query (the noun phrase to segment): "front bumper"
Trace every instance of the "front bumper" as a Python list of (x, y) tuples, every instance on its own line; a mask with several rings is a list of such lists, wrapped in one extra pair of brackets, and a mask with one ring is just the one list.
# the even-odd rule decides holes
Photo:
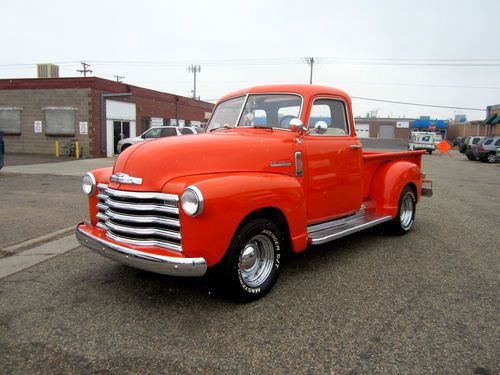
[(76, 238), (82, 245), (96, 252), (101, 255), (118, 262), (140, 269), (156, 273), (175, 276), (185, 276), (189, 277), (202, 276), (207, 272), (207, 265), (205, 259), (201, 257), (197, 258), (192, 258), (165, 256), (147, 253), (132, 249), (126, 247), (96, 236), (85, 230), (86, 224), (80, 223), (76, 229)]

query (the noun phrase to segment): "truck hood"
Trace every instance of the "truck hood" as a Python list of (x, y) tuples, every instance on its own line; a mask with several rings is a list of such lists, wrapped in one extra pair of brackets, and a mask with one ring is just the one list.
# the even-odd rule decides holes
[(149, 142), (140, 143), (125, 150), (118, 158), (113, 169), (113, 174), (124, 173), (129, 176), (142, 178), (142, 185), (134, 185), (111, 183), (110, 187), (124, 190), (137, 191), (160, 191), (167, 182), (175, 178), (209, 173), (250, 172), (291, 173), (293, 162), (293, 154), (296, 143), (296, 134), (291, 132), (278, 130), (245, 128), (241, 129), (220, 130), (210, 133), (185, 136), (160, 138)]

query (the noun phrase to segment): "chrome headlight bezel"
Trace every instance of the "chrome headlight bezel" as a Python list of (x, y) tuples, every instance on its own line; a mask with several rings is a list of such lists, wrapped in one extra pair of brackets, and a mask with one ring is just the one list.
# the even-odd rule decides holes
[(199, 216), (203, 212), (204, 206), (204, 201), (203, 196), (200, 190), (194, 185), (189, 185), (184, 191), (181, 197), (181, 206), (184, 212), (189, 216), (194, 217)]
[(91, 172), (88, 172), (84, 174), (82, 181), (82, 189), (84, 193), (85, 194), (90, 197), (91, 196), (95, 193), (97, 185), (95, 177)]

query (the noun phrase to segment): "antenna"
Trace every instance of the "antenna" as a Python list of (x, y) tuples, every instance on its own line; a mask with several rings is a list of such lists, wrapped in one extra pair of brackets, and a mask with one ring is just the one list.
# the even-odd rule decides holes
[(194, 74), (194, 87), (192, 91), (193, 95), (193, 99), (197, 99), (197, 100), (201, 99), (196, 95), (196, 77), (197, 73), (201, 72), (201, 68), (200, 65), (192, 65), (188, 67), (188, 70), (189, 72)]
[(116, 75), (112, 76), (116, 78), (116, 82), (120, 82), (119, 83), (123, 82), (122, 80), (126, 77), (124, 76)]

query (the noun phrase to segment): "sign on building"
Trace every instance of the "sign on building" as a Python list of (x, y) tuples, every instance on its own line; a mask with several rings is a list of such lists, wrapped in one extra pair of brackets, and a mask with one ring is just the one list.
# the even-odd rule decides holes
[(88, 134), (88, 123), (86, 122), (79, 122), (79, 133), (82, 134)]
[(34, 133), (42, 133), (42, 121), (34, 121)]
[(409, 128), (409, 122), (407, 121), (397, 121), (396, 126), (396, 128)]
[(150, 127), (163, 126), (163, 118), (151, 117), (150, 122)]

